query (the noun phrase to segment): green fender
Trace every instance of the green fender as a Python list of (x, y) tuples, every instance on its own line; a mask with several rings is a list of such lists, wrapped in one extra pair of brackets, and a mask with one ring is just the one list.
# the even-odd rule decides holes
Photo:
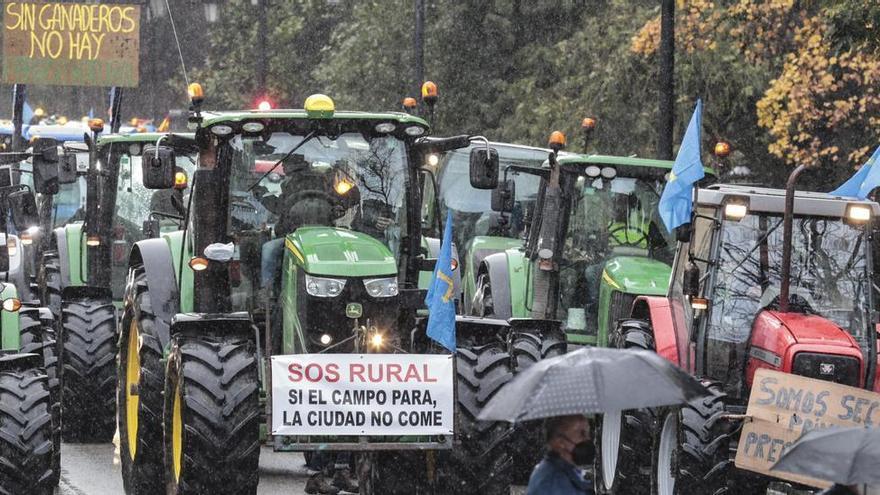
[(78, 287), (86, 285), (88, 272), (86, 250), (86, 240), (82, 232), (83, 226), (82, 222), (68, 223), (62, 227), (55, 229), (56, 241), (58, 245), (60, 255), (66, 252), (65, 259), (59, 261), (62, 265), (62, 278), (67, 271), (68, 278), (66, 286)]
[[(181, 247), (183, 239), (183, 231), (174, 231), (162, 235), (170, 250), (175, 279), (179, 286), (180, 294), (180, 312), (185, 313), (192, 312), (194, 304), (193, 271), (190, 267), (188, 262), (192, 256), (191, 236), (188, 236), (188, 241), (186, 247), (185, 252), (181, 253)], [(187, 263), (183, 263), (183, 268), (181, 272), (181, 254), (183, 254), (183, 258), (187, 260)], [(182, 280), (179, 279), (182, 273)]]
[(530, 262), (522, 249), (509, 249), (505, 251), (508, 265), (508, 270), (512, 316), (514, 318), (529, 318), (532, 314), (526, 305), (531, 306), (532, 299), (534, 295), (531, 290), (531, 281), (529, 281), (529, 273), (532, 268)]
[(522, 246), (522, 240), (495, 236), (476, 236), (468, 244), (466, 251), (465, 270), (463, 284), (464, 300), (468, 308), (476, 291), (476, 279), (477, 261), (482, 259), (491, 254), (518, 248)]
[[(0, 309), (0, 349), (5, 350), (18, 351), (20, 348), (20, 335), (19, 316), (18, 312), (11, 312)], [(0, 291), (0, 301), (10, 298), (17, 298), (18, 294), (15, 285), (11, 283), (2, 283), (3, 288)]]
[[(611, 321), (613, 312), (612, 299), (614, 291), (632, 296), (623, 300), (631, 302), (634, 298), (641, 295), (660, 296), (666, 295), (671, 274), (671, 267), (663, 262), (646, 257), (634, 256), (615, 256), (606, 262), (600, 281), (598, 331), (596, 338), (586, 336), (585, 343), (592, 343), (602, 346), (608, 346), (608, 336), (615, 322)], [(575, 337), (585, 338), (581, 334)], [(570, 334), (569, 341), (574, 335)]]

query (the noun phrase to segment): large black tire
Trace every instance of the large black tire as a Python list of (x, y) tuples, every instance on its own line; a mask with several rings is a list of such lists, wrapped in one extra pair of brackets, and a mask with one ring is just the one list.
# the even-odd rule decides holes
[(52, 493), (54, 489), (53, 481), (56, 477), (53, 466), (54, 449), (50, 400), (47, 378), (42, 369), (22, 371), (0, 371), (0, 494), (7, 495), (33, 494), (38, 495), (47, 495)]
[(255, 495), (259, 480), (259, 469), (261, 409), (259, 402), (259, 382), (255, 346), (247, 340), (175, 337), (169, 358), (165, 384), (164, 431), (165, 476), (168, 495), (200, 494), (231, 495)]
[(21, 342), (21, 352), (42, 355), (47, 378), (47, 383), (50, 394), (50, 409), (52, 421), (53, 439), (53, 474), (52, 485), (56, 486), (60, 482), (61, 438), (61, 386), (58, 362), (59, 344), (56, 340), (54, 326), (54, 320), (50, 312), (46, 309), (30, 307), (22, 307), (19, 312), (19, 323)]
[[(596, 447), (596, 456), (594, 464), (594, 488), (597, 494), (631, 494), (638, 495), (650, 493), (650, 475), (652, 440), (658, 416), (656, 410), (646, 408), (619, 412), (613, 417), (606, 415), (598, 416), (595, 424), (594, 439)], [(638, 349), (655, 351), (649, 323), (639, 320), (620, 320), (609, 340), (609, 346), (615, 348)], [(617, 453), (616, 458), (610, 458), (616, 449)], [(606, 476), (606, 470), (611, 471), (610, 476)], [(603, 442), (606, 437), (609, 441)], [(614, 442), (616, 436), (618, 441)]]
[(718, 384), (709, 382), (705, 384), (709, 393), (706, 397), (694, 400), (677, 409), (668, 409), (661, 414), (654, 440), (652, 470), (652, 487), (657, 495), (691, 494), (720, 495), (728, 492), (727, 481), (733, 466), (729, 453), (730, 442), (733, 437), (730, 422), (724, 420), (726, 395)]
[[(162, 345), (156, 333), (157, 318), (154, 313), (143, 267), (135, 266), (129, 272), (124, 299), (125, 304), (121, 326), (117, 378), (118, 421), (120, 437), (120, 455), (124, 489), (130, 495), (164, 493), (162, 437), (163, 392), (165, 371), (162, 361)], [(135, 352), (137, 362), (133, 366), (132, 371), (138, 370), (132, 380), (128, 375), (130, 361), (135, 357), (130, 352)], [(137, 420), (136, 424), (129, 424), (129, 405)], [(127, 393), (136, 382), (136, 395)], [(136, 397), (137, 401), (130, 404), (129, 397)]]
[(456, 355), (457, 389), (459, 410), (456, 418), (460, 442), (455, 448), (441, 453), (437, 463), (438, 475), (441, 485), (440, 493), (492, 495), (509, 493), (513, 460), (509, 447), (509, 439), (513, 431), (506, 422), (477, 421), (478, 414), (499, 389), (513, 377), (512, 360), (504, 344), (498, 342), (479, 346), (459, 348)]
[(62, 301), (61, 272), (60, 263), (57, 251), (47, 251), (43, 257), (43, 261), (40, 268), (39, 280), (41, 299), (42, 304), (50, 309), (55, 318), (56, 323), (61, 321), (61, 307)]
[(82, 299), (63, 302), (61, 328), (63, 348), (63, 379), (62, 405), (64, 421), (61, 427), (66, 441), (109, 442), (114, 435), (116, 406), (115, 400), (116, 380), (115, 366), (117, 349), (116, 314), (115, 308), (109, 299)]
[[(509, 448), (513, 459), (512, 476), (512, 483), (520, 485), (527, 484), (532, 470), (541, 459), (545, 449), (544, 432), (541, 422), (532, 421), (515, 425)], [(514, 336), (511, 347), (514, 364), (514, 373), (518, 373), (526, 369), (539, 360), (564, 354), (566, 350), (566, 341), (563, 334), (555, 332), (542, 333), (537, 331), (533, 332), (524, 332), (520, 331)]]

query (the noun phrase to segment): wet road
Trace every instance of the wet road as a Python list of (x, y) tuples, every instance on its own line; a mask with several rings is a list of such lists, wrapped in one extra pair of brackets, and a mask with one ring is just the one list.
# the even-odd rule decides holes
[[(64, 495), (121, 495), (123, 491), (119, 465), (113, 465), (114, 447), (110, 444), (93, 444), (89, 445), (71, 444), (64, 444), (62, 448), (62, 477), (59, 494)], [(276, 453), (264, 446), (260, 458), (260, 481), (258, 495), (293, 495), (304, 494), (305, 483), (308, 477), (302, 455), (297, 453)]]

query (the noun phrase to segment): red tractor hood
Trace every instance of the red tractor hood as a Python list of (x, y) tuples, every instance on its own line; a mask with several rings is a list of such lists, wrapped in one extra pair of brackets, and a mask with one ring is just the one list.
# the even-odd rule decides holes
[(796, 343), (801, 344), (827, 346), (835, 346), (859, 349), (858, 343), (847, 331), (841, 328), (833, 322), (821, 316), (796, 313), (785, 313), (767, 310), (762, 315), (766, 323), (770, 323), (770, 320), (775, 319), (779, 325), (785, 328), (790, 336)]

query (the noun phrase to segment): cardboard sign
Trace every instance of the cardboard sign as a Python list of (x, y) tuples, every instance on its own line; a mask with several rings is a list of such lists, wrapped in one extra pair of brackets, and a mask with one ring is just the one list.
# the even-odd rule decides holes
[(3, 14), (3, 82), (9, 84), (19, 83), (49, 85), (92, 86), (138, 86), (140, 5), (67, 3), (5, 0)]
[(454, 371), (452, 355), (390, 354), (301, 354), (271, 356), (272, 382), (272, 435), (351, 435), (376, 436), (399, 435), (453, 435), (454, 415)]
[(756, 373), (752, 388), (747, 411), (752, 420), (744, 425), (739, 441), (735, 463), (737, 467), (800, 483), (818, 487), (826, 487), (831, 484), (820, 480), (769, 470), (804, 432), (833, 426), (856, 427), (877, 427), (880, 423), (880, 394), (861, 389), (810, 378), (760, 368)]

